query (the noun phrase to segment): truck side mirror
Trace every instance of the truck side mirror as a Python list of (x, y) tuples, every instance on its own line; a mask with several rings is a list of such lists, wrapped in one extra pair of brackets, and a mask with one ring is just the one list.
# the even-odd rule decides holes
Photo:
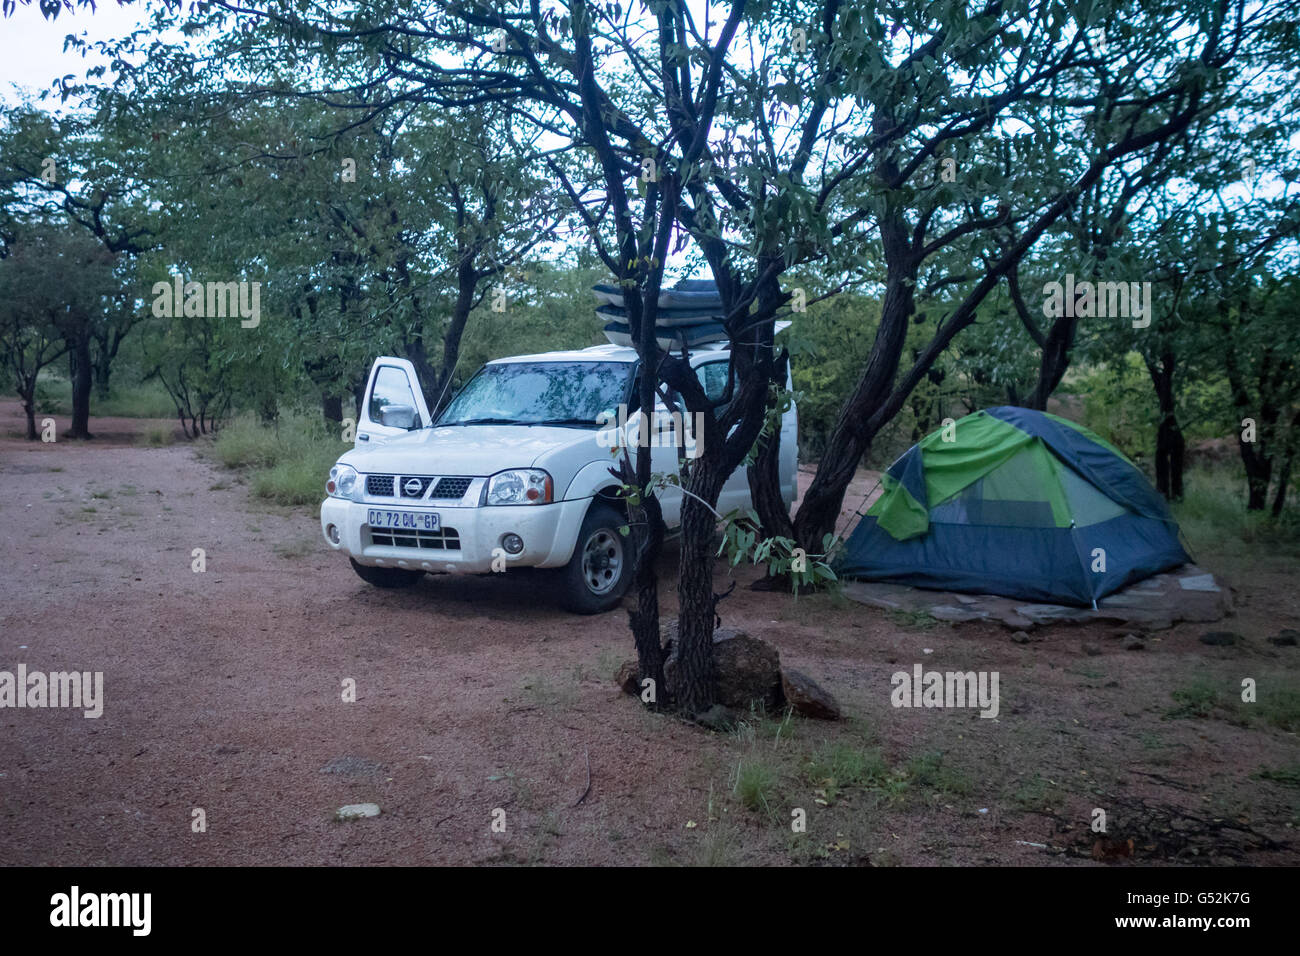
[(409, 430), (415, 428), (416, 412), (413, 406), (401, 404), (391, 404), (382, 408), (380, 414), (380, 423), (385, 426), (394, 427)]

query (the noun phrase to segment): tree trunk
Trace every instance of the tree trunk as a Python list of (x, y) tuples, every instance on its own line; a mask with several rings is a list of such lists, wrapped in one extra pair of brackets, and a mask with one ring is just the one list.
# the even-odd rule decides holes
[(1296, 413), (1292, 421), (1288, 441), (1288, 446), (1283, 457), (1272, 508), (1273, 517), (1280, 517), (1284, 509), (1296, 450), (1297, 434), (1300, 429), (1300, 413)]
[(1060, 383), (1069, 366), (1069, 351), (1072, 346), (1077, 328), (1077, 318), (1070, 316), (1061, 316), (1054, 321), (1041, 351), (1039, 376), (1035, 387), (1026, 400), (1025, 407), (1045, 412), (1048, 400)]
[[(715, 513), (696, 497), (683, 496), (681, 515), (680, 556), (678, 582), (679, 615), (677, 640), (666, 668), (670, 693), (678, 709), (689, 716), (697, 716), (709, 710), (715, 702), (716, 674), (712, 649), (713, 630), (718, 599), (713, 590)], [(689, 490), (711, 502), (716, 501), (721, 485), (710, 472), (710, 465), (702, 455), (693, 465)]]
[(1272, 462), (1257, 452), (1248, 443), (1240, 442), (1241, 455), (1246, 472), (1248, 488), (1248, 497), (1247, 510), (1258, 511), (1265, 509), (1267, 502), (1267, 496), (1271, 478)]
[(639, 506), (629, 508), (630, 537), (636, 553), (632, 586), (636, 593), (636, 606), (629, 610), (629, 627), (633, 635), (641, 680), (648, 678), (653, 681), (654, 695), (651, 709), (660, 710), (670, 703), (670, 693), (665, 679), (663, 650), (659, 632), (659, 603), (657, 587), (657, 562), (665, 535), (660, 504), (654, 496), (643, 498)]
[(1284, 459), (1278, 479), (1271, 513), (1276, 518), (1282, 516), (1288, 491), (1293, 461), (1293, 454), (1288, 454)]
[(36, 427), (35, 393), (37, 384), (33, 377), (31, 388), (27, 389), (20, 389), (19, 393), (27, 422), (27, 440), (34, 441), (40, 437)]
[(66, 437), (78, 439), (90, 439), (94, 437), (89, 433), (89, 412), (92, 382), (92, 366), (89, 347), (90, 341), (89, 334), (77, 334), (70, 351), (70, 369), (72, 381), (72, 423)]
[(112, 357), (102, 349), (94, 365), (94, 383), (96, 396), (102, 400), (109, 398), (110, 388), (111, 366)]
[[(914, 268), (908, 273), (904, 262), (891, 276), (882, 303), (880, 324), (868, 363), (853, 392), (840, 411), (815, 475), (804, 497), (794, 521), (795, 535), (799, 545), (810, 553), (819, 553), (824, 536), (835, 531), (845, 492), (876, 434), (867, 423), (873, 412), (889, 397), (914, 308)], [(899, 216), (898, 235), (890, 238), (886, 229), (886, 248), (906, 241), (906, 229)]]
[(1185, 455), (1185, 440), (1176, 417), (1176, 399), (1174, 385), (1176, 358), (1171, 351), (1165, 350), (1158, 361), (1147, 360), (1146, 364), (1157, 396), (1160, 418), (1156, 438), (1155, 466), (1157, 490), (1168, 500), (1177, 501), (1183, 498), (1183, 478)]
[[(779, 416), (771, 433), (759, 439), (759, 446), (753, 464), (748, 467), (747, 476), (753, 507), (760, 520), (761, 532), (764, 537), (793, 537), (794, 529), (789, 506), (784, 500), (780, 483), (781, 423)], [(784, 381), (785, 362), (778, 362), (773, 374), (774, 380)], [(777, 406), (775, 397), (769, 397), (766, 407), (770, 415)]]
[(341, 425), (343, 419), (342, 398), (338, 395), (327, 391), (322, 393), (321, 400), (323, 417), (326, 422)]

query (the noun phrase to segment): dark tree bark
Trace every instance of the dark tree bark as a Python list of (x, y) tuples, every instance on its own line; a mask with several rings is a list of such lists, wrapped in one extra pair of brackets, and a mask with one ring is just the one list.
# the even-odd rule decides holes
[(72, 422), (66, 437), (76, 439), (89, 439), (93, 438), (89, 431), (90, 402), (93, 379), (89, 331), (84, 326), (75, 332), (70, 342), (70, 369), (72, 388)]
[(1171, 350), (1166, 349), (1162, 354), (1158, 362), (1148, 360), (1146, 364), (1156, 392), (1160, 417), (1157, 433), (1155, 463), (1157, 489), (1166, 499), (1174, 501), (1182, 500), (1184, 493), (1183, 480), (1185, 460), (1185, 440), (1176, 416), (1176, 397), (1173, 383), (1176, 367), (1176, 358)]
[(1294, 453), (1288, 453), (1284, 460), (1279, 474), (1271, 513), (1275, 518), (1280, 517), (1283, 512), (1289, 488), (1290, 478), (1294, 457)]
[(914, 306), (916, 262), (910, 243), (910, 232), (900, 206), (892, 198), (880, 220), (889, 278), (882, 304), (880, 323), (867, 366), (838, 415), (816, 473), (804, 497), (794, 522), (794, 530), (800, 545), (811, 552), (818, 548), (825, 534), (834, 532), (845, 492), (877, 432), (870, 424), (870, 415), (883, 406), (893, 387)]
[(26, 440), (33, 441), (40, 439), (36, 426), (35, 393), (35, 380), (29, 388), (20, 387), (19, 392), (27, 424)]
[(327, 423), (333, 423), (341, 425), (343, 418), (342, 397), (335, 393), (327, 391), (322, 393), (321, 399), (323, 416)]
[[(754, 510), (758, 516), (764, 537), (793, 537), (794, 529), (789, 506), (782, 497), (780, 484), (781, 424), (779, 417), (771, 433), (760, 437), (754, 461), (748, 468), (747, 478)], [(784, 386), (788, 357), (783, 349), (774, 364), (772, 379), (774, 385)], [(768, 399), (766, 407), (769, 415), (776, 413), (777, 399), (774, 390)]]

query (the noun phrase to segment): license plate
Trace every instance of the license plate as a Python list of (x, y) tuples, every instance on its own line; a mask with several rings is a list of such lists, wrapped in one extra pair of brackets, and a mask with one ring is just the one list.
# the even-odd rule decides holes
[(427, 531), (440, 531), (440, 516), (436, 513), (400, 511), (393, 511), (381, 509), (368, 509), (367, 524), (373, 528), (392, 528)]

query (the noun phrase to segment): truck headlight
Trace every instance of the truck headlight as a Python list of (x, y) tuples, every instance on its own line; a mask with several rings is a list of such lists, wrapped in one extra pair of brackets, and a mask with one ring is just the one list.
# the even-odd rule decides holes
[(519, 469), (504, 471), (492, 476), (486, 484), (482, 503), (489, 506), (500, 505), (525, 505), (549, 503), (553, 500), (553, 489), (552, 480), (548, 473), (539, 469)]
[(351, 499), (355, 490), (359, 474), (350, 466), (343, 464), (336, 464), (331, 468), (326, 485), (326, 491), (329, 496), (338, 498)]

